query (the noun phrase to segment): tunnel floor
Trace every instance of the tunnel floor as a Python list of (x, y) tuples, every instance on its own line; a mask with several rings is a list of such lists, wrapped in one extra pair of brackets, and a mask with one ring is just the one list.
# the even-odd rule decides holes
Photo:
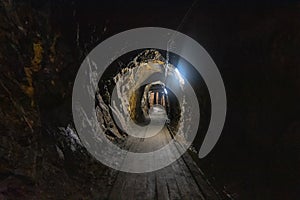
[[(109, 199), (210, 199), (208, 200), (220, 199), (217, 192), (213, 188), (206, 180), (204, 175), (193, 160), (189, 153), (185, 152), (182, 156), (170, 165), (162, 169), (153, 172), (138, 174), (140, 173), (133, 173), (119, 172), (113, 184), (109, 197)], [(130, 137), (127, 141), (127, 145), (130, 151), (135, 152), (146, 151), (150, 152), (152, 150), (165, 145), (172, 139), (171, 134), (165, 126), (156, 136), (149, 138), (138, 138)], [(162, 159), (169, 159), (166, 157), (171, 155), (169, 155), (162, 155)]]

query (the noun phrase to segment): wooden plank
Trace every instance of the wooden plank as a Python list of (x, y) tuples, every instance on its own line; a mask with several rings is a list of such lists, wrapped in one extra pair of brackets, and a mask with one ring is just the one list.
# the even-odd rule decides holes
[(192, 175), (192, 176), (202, 192), (202, 193), (206, 200), (207, 199), (212, 200), (216, 200), (220, 199), (219, 195), (207, 181), (204, 176), (203, 172), (201, 171), (188, 153), (187, 151), (182, 157), (184, 161), (189, 169)]
[[(187, 199), (198, 199), (202, 200), (204, 199), (213, 200), (220, 199), (216, 193), (206, 180), (203, 174), (187, 152), (182, 157), (178, 159), (170, 165), (164, 168), (154, 172), (138, 174), (119, 172), (110, 194), (109, 199), (156, 199), (160, 200)], [(128, 141), (127, 148), (131, 151), (150, 152), (158, 149), (156, 147), (162, 147), (168, 144), (168, 142), (172, 139), (168, 130), (165, 127), (157, 137), (141, 139), (131, 138)], [(150, 165), (156, 166), (161, 162), (172, 158), (181, 151), (180, 147), (175, 147), (163, 153), (152, 158), (149, 162)], [(134, 161), (138, 166), (138, 161)]]
[(203, 200), (205, 199), (200, 189), (195, 181), (192, 176), (188, 168), (185, 164), (182, 158), (178, 159), (178, 161), (180, 164), (181, 170), (183, 173), (184, 178), (189, 189), (189, 193), (188, 195), (190, 199), (194, 199), (196, 200), (203, 199)]
[(169, 197), (169, 192), (167, 187), (167, 183), (165, 177), (165, 169), (160, 169), (162, 170), (157, 171), (156, 176), (156, 196), (158, 200), (167, 200), (171, 199)]
[(156, 173), (154, 172), (150, 172), (152, 173), (147, 173), (147, 190), (148, 192), (146, 194), (145, 199), (150, 199), (148, 200), (155, 199), (156, 197)]

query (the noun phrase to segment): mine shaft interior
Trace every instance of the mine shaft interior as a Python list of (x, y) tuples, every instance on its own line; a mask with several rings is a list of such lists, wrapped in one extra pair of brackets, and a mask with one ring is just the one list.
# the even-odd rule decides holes
[[(157, 131), (156, 129), (159, 124), (170, 131), (175, 135), (180, 125), (179, 122), (182, 116), (182, 109), (180, 105), (182, 100), (178, 99), (174, 93), (164, 84), (162, 80), (165, 79), (165, 74), (167, 70), (165, 61), (162, 55), (157, 50), (145, 50), (139, 54), (130, 62), (118, 71), (100, 80), (99, 85), (99, 90), (96, 95), (96, 106), (98, 122), (100, 123), (106, 135), (110, 140), (115, 141), (125, 140), (133, 135), (120, 127), (125, 123), (121, 121), (131, 120), (136, 124), (142, 127), (148, 126), (151, 121), (153, 125), (152, 127), (153, 131)], [(178, 82), (176, 87), (182, 87), (184, 84), (177, 69), (173, 67), (173, 69), (169, 69), (171, 76), (178, 76), (172, 79)], [(120, 111), (116, 111), (119, 103), (122, 108)], [(120, 100), (115, 104), (114, 99)], [(146, 79), (149, 79), (148, 83), (144, 83)], [(117, 93), (115, 91), (117, 87)]]

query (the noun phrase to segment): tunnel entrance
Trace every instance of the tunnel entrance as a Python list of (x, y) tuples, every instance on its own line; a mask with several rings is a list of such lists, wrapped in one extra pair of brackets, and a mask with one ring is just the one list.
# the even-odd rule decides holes
[[(199, 121), (193, 121), (189, 119), (189, 112), (194, 108), (188, 108), (183, 98), (178, 99), (177, 97), (164, 83), (167, 79), (172, 81), (180, 91), (184, 91), (184, 82), (181, 74), (185, 77), (189, 77), (189, 82), (194, 89), (198, 99), (199, 107), (205, 108), (199, 111), (202, 118), (200, 122), (200, 132), (205, 132), (209, 121), (210, 113), (210, 106), (209, 95), (205, 84), (202, 79), (188, 62), (174, 54), (170, 53), (169, 58), (169, 64), (166, 64), (165, 52), (160, 50), (136, 50), (120, 57), (115, 61), (111, 65), (105, 72), (98, 83), (99, 91), (96, 100), (96, 107), (98, 119), (105, 133), (111, 141), (119, 145), (124, 141), (136, 136), (129, 131), (122, 128), (127, 126), (129, 121), (133, 121), (135, 125), (149, 129), (149, 124), (154, 121), (156, 122), (163, 121), (168, 131), (176, 134), (181, 133), (184, 139), (189, 139), (188, 131), (183, 131), (183, 127), (187, 130), (188, 126), (192, 126)], [(115, 90), (117, 91), (117, 101), (112, 97)], [(187, 124), (185, 120), (189, 120), (193, 123)], [(183, 115), (187, 118), (181, 119)]]

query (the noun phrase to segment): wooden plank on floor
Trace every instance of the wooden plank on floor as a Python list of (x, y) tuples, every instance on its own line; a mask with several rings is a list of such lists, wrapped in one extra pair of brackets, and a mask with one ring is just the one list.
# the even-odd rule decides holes
[(189, 190), (189, 194), (186, 195), (190, 197), (190, 199), (200, 200), (199, 199), (203, 200), (205, 199), (200, 189), (195, 181), (192, 176), (188, 168), (185, 164), (182, 158), (181, 158), (177, 160), (180, 164), (181, 170), (183, 173), (184, 179)]
[(204, 199), (215, 200), (221, 199), (220, 198), (218, 194), (214, 189), (207, 181), (205, 178), (203, 173), (196, 164), (188, 153), (187, 151), (186, 153), (182, 155), (182, 158), (186, 164), (186, 165), (189, 169), (192, 175), (192, 176), (195, 180), (195, 181), (201, 190), (203, 195), (206, 198)]
[(156, 172), (156, 196), (158, 200), (167, 200), (171, 199), (169, 197), (169, 192), (167, 186), (167, 184), (165, 176), (165, 169), (162, 169)]
[[(184, 153), (183, 156), (178, 159), (168, 166), (154, 172), (137, 174), (131, 173), (119, 172), (110, 194), (109, 199), (136, 199), (151, 200), (149, 199), (167, 200), (180, 199), (215, 200), (220, 199), (216, 193), (206, 180), (203, 174), (188, 153)], [(161, 135), (155, 138), (151, 138), (151, 140), (144, 139), (130, 138), (128, 141), (127, 147), (130, 151), (139, 152), (139, 151), (146, 152), (150, 152), (159, 146), (165, 146), (171, 140), (171, 136), (168, 130), (166, 128), (161, 131)], [(153, 165), (153, 167), (157, 166), (161, 161), (169, 160), (181, 151), (180, 147), (177, 146), (159, 155), (153, 156), (153, 160), (149, 160), (149, 164)], [(138, 161), (134, 161), (138, 166)]]

